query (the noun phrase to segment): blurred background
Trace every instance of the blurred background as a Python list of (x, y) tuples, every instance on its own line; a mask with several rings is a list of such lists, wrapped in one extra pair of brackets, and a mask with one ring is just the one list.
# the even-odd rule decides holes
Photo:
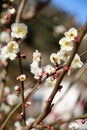
[[(56, 52), (60, 49), (60, 47), (58, 41), (64, 36), (64, 32), (68, 30), (69, 28), (74, 27), (80, 30), (80, 29), (85, 23), (87, 19), (87, 1), (85, 0), (72, 0), (74, 1), (68, 0), (27, 0), (27, 3), (23, 11), (23, 13), (20, 20), (28, 26), (28, 32), (27, 36), (21, 45), (21, 53), (25, 53), (28, 55), (27, 56), (26, 60), (23, 60), (23, 65), (24, 73), (28, 75), (29, 79), (26, 81), (26, 85), (32, 81), (33, 77), (33, 76), (30, 72), (30, 63), (32, 63), (32, 56), (33, 52), (37, 49), (38, 50), (42, 53), (42, 66), (44, 66), (51, 63), (49, 58), (51, 53)], [(16, 15), (16, 11), (18, 10), (20, 2), (20, 0), (0, 0), (0, 34), (4, 31), (9, 33), (10, 36), (10, 28), (12, 23), (14, 23)], [(18, 61), (11, 61), (8, 67), (8, 75), (7, 86), (12, 86), (11, 89), (12, 93), (14, 91), (13, 88), (18, 82), (16, 81), (16, 77), (20, 72), (19, 73)], [(45, 97), (44, 94), (45, 93), (43, 93), (45, 89), (44, 88), (42, 93), (42, 90), (34, 95), (33, 99), (32, 99), (34, 103), (34, 108), (32, 107), (31, 108), (29, 112), (29, 115), (33, 110), (33, 116), (37, 116), (41, 110), (38, 109), (38, 105), (39, 105), (47, 98), (47, 94)], [(87, 79), (86, 75), (87, 75), (86, 68), (84, 75), (80, 77), (79, 82), (83, 86), (76, 90), (77, 92), (75, 95), (77, 99), (77, 97), (79, 89), (84, 90), (84, 89), (87, 90), (86, 85), (87, 87)], [(87, 36), (86, 34), (78, 51), (79, 55), (80, 54), (87, 50)], [(67, 76), (65, 80), (67, 79), (66, 86), (68, 86), (67, 83), (71, 80), (73, 75), (74, 77), (78, 70), (77, 70), (68, 78)], [(87, 61), (87, 54), (86, 54), (81, 57), (81, 58), (84, 63)], [(5, 16), (7, 14), (11, 14), (10, 18), (6, 19)], [(80, 113), (84, 113), (84, 111), (87, 111), (86, 109), (87, 105), (85, 104), (84, 110)], [(0, 38), (0, 45), (5, 44), (7, 43), (3, 42)], [(84, 99), (85, 100), (83, 101), (87, 103), (87, 99), (85, 99), (87, 97), (83, 97), (81, 101)], [(66, 130), (64, 128), (60, 128), (62, 129)], [(84, 96), (84, 91), (83, 92), (82, 90), (83, 94)], [(35, 102), (36, 102), (38, 103), (36, 105)], [(13, 11), (12, 13), (12, 9), (14, 9)], [(35, 107), (36, 109), (35, 111), (34, 109)], [(56, 111), (57, 113), (57, 109), (56, 107)], [(65, 101), (68, 102), (68, 101), (69, 100)]]

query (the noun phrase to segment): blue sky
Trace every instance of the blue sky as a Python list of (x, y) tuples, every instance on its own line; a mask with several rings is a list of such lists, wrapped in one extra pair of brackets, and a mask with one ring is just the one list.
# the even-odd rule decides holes
[(82, 25), (86, 22), (87, 18), (87, 0), (52, 0), (51, 4), (55, 6), (57, 8), (61, 9), (74, 16), (75, 16), (79, 24)]

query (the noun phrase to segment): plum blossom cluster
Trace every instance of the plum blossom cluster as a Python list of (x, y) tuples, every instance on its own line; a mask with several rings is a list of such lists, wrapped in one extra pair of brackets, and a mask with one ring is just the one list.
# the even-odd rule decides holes
[[(59, 65), (63, 63), (63, 64), (67, 64), (66, 63), (70, 57), (71, 52), (73, 48), (75, 40), (76, 39), (78, 35), (78, 31), (74, 28), (72, 28), (68, 30), (69, 31), (64, 33), (65, 37), (64, 36), (61, 40), (60, 38), (59, 45), (60, 45), (60, 49), (57, 53), (53, 53), (51, 54), (50, 59), (53, 64), (58, 64)], [(75, 54), (74, 58), (71, 64), (70, 68), (75, 69), (82, 67), (83, 63), (81, 60), (79, 55), (77, 54)]]
[[(56, 76), (57, 78), (60, 73), (60, 71), (58, 71), (58, 67), (62, 65), (65, 65), (68, 60), (69, 60), (71, 52), (75, 43), (73, 42), (77, 42), (74, 40), (76, 39), (78, 35), (78, 31), (74, 28), (72, 28), (70, 29), (66, 32), (64, 34), (65, 36), (59, 41), (60, 49), (57, 53), (53, 53), (50, 55), (50, 59), (51, 63), (55, 66), (49, 65), (48, 65), (44, 67), (41, 66), (41, 54), (37, 49), (33, 54), (33, 61), (30, 66), (31, 68), (31, 73), (35, 74), (34, 75), (34, 78), (38, 80), (38, 79), (42, 78), (42, 79), (48, 75), (49, 75), (49, 78), (46, 79), (47, 83), (46, 81), (46, 86), (54, 86), (54, 85), (56, 81)], [(68, 69), (67, 67), (68, 75), (70, 71), (74, 69), (76, 69), (82, 67), (83, 63), (81, 60), (79, 55), (77, 54), (75, 54), (75, 55), (72, 62), (70, 67)]]
[[(1, 48), (0, 49), (0, 61), (4, 61), (8, 59), (12, 60), (16, 59), (17, 55), (17, 54), (19, 51), (19, 45), (16, 41), (15, 39), (15, 41), (13, 40), (9, 42), (10, 38), (7, 34), (7, 33), (4, 32), (0, 34), (1, 36), (1, 42), (3, 39), (6, 43), (7, 41), (7, 45), (6, 45)], [(25, 38), (28, 31), (28, 30), (27, 26), (23, 23), (13, 23), (11, 26), (11, 35), (13, 38), (20, 39), (24, 39)]]

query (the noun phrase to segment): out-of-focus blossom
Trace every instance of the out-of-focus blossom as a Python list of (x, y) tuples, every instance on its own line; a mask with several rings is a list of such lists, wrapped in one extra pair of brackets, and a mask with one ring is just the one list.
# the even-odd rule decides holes
[(54, 36), (58, 36), (58, 34), (64, 33), (66, 29), (64, 25), (57, 25), (59, 26), (54, 26), (53, 30), (54, 32), (53, 31)]
[(0, 110), (5, 112), (7, 114), (10, 110), (11, 109), (9, 105), (7, 105), (4, 103), (2, 103), (0, 107)]
[(23, 128), (20, 123), (21, 122), (17, 121), (14, 123), (15, 129), (16, 130), (22, 130)]
[(6, 100), (8, 104), (12, 106), (17, 104), (19, 101), (19, 99), (17, 95), (13, 94), (10, 94), (8, 95)]
[(7, 47), (8, 46), (5, 46), (1, 48), (0, 53), (0, 60), (7, 60), (9, 57), (9, 53)]
[(1, 42), (5, 42), (6, 43), (10, 41), (10, 37), (9, 33), (5, 32), (7, 31), (2, 31), (0, 34), (0, 40)]
[(13, 23), (11, 26), (11, 31), (12, 29), (11, 36), (17, 38), (21, 38), (21, 39), (25, 38), (28, 31), (28, 27), (23, 23)]
[(80, 59), (79, 55), (77, 54), (76, 54), (71, 64), (71, 67), (74, 69), (81, 68), (83, 64), (83, 63)]
[(59, 53), (52, 53), (50, 56), (50, 61), (55, 64), (60, 64), (61, 63), (61, 59)]
[(9, 13), (14, 14), (16, 13), (16, 9), (14, 8), (15, 7), (11, 8), (7, 11), (9, 11)]
[(72, 121), (69, 125), (69, 129), (72, 130), (79, 130), (80, 128), (79, 124), (75, 121), (73, 123)]
[(69, 41), (74, 40), (75, 36), (76, 38), (78, 34), (78, 31), (74, 28), (72, 28), (68, 30), (69, 31), (64, 33), (65, 36)]
[(18, 53), (19, 49), (18, 43), (15, 41), (11, 41), (7, 44), (7, 48), (10, 53)]
[(10, 89), (7, 85), (5, 88), (4, 86), (4, 91), (5, 95), (8, 95), (10, 93)]
[(73, 42), (68, 40), (66, 39), (68, 38), (63, 37), (65, 38), (62, 38), (59, 42), (60, 45), (62, 50), (69, 51), (71, 51), (73, 48)]
[[(26, 125), (29, 125), (33, 123), (35, 119), (32, 117), (28, 118), (26, 121)], [(35, 130), (35, 128), (30, 129), (33, 130)]]

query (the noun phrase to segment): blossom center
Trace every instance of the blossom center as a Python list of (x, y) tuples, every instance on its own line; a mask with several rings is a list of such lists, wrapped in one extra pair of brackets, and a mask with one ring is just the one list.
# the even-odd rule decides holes
[(9, 46), (9, 51), (14, 51), (15, 50), (15, 46), (14, 43), (11, 43)]

